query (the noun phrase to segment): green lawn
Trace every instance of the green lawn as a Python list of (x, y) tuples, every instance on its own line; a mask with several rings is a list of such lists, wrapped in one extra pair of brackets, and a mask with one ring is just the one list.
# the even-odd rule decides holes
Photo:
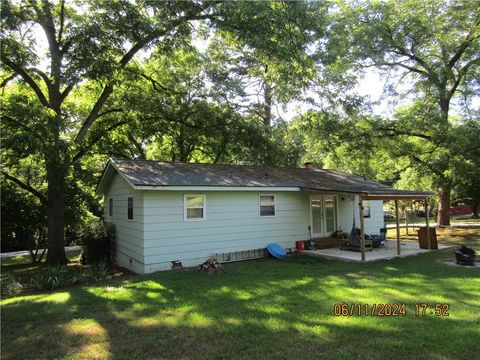
[[(40, 265), (39, 263), (33, 264), (31, 262), (31, 258), (29, 255), (18, 256), (1, 260), (1, 267), (2, 273), (8, 273), (12, 275), (19, 281), (23, 284), (29, 283), (30, 277), (39, 271), (45, 260), (45, 255)], [(76, 251), (73, 251), (66, 254), (70, 262), (72, 267), (79, 265), (80, 254), (80, 250)]]
[[(449, 218), (452, 224), (459, 223), (480, 224), (480, 219), (474, 219), (473, 220), (472, 215), (453, 215)], [(409, 225), (410, 223), (425, 224), (425, 217), (420, 217), (414, 216), (413, 219), (409, 217), (408, 220)], [(392, 219), (384, 222), (387, 225), (392, 225), (396, 224), (396, 220)], [(436, 218), (435, 217), (431, 217), (430, 219), (430, 223), (434, 223), (436, 222)], [(400, 218), (400, 225), (405, 225), (405, 221), (404, 218)]]
[[(436, 228), (437, 240), (440, 243), (450, 245), (480, 246), (480, 228), (473, 229), (459, 228)], [(413, 229), (409, 227), (408, 231), (404, 228), (400, 228), (401, 241), (405, 240), (418, 241), (418, 236), (417, 234), (418, 228)], [(396, 238), (396, 229), (389, 229), (387, 232), (387, 238), (395, 240)], [(480, 248), (476, 249), (480, 251)]]
[[(100, 285), (66, 288), (54, 292), (23, 295), (2, 300), (1, 345), (2, 359), (58, 358), (85, 359), (97, 358), (140, 359), (150, 358), (183, 359), (357, 359), (361, 358), (378, 359), (472, 359), (478, 357), (478, 340), (480, 336), (480, 268), (464, 268), (448, 266), (442, 262), (452, 257), (452, 249), (405, 258), (362, 264), (312, 258), (299, 255), (282, 262), (267, 259), (228, 265), (224, 273), (211, 276), (191, 270), (140, 276), (129, 276)], [(333, 316), (333, 306), (337, 303), (357, 304), (402, 303), (407, 304), (407, 315), (398, 317)], [(446, 303), (450, 305), (449, 317), (436, 317), (427, 312), (426, 316), (414, 316), (414, 303)]]
[(471, 215), (454, 215), (456, 216), (451, 216), (451, 222), (454, 223), (480, 223), (480, 219), (473, 219)]
[[(31, 256), (29, 255), (21, 255), (17, 256), (4, 259), (2, 259), (1, 264), (3, 266), (24, 265), (31, 264)], [(80, 251), (81, 250), (77, 250), (75, 251), (71, 251), (66, 253), (67, 257), (70, 261), (76, 262), (79, 261)], [(45, 262), (46, 257), (46, 253), (42, 259), (42, 263)]]

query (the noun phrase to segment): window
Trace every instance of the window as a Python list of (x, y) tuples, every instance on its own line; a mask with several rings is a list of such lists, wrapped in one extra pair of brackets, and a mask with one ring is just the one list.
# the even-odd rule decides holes
[(362, 202), (362, 206), (364, 209), (364, 218), (370, 218), (371, 216), (371, 212), (370, 201), (364, 201)]
[(260, 195), (260, 216), (275, 216), (275, 196), (273, 195)]
[(134, 219), (133, 218), (133, 197), (128, 197), (128, 207), (127, 218), (130, 220)]
[(206, 219), (205, 207), (206, 209), (206, 199), (205, 195), (197, 194), (190, 195), (184, 195), (184, 221), (199, 221)]
[(111, 198), (109, 198), (108, 209), (108, 216), (111, 217), (113, 216), (113, 199)]

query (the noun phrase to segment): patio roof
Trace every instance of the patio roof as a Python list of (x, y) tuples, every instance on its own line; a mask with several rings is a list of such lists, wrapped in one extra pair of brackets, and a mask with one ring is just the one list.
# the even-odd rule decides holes
[(365, 200), (424, 200), (433, 195), (433, 193), (428, 192), (422, 193), (424, 192), (412, 192), (412, 194), (390, 194), (386, 193), (380, 194), (382, 193), (374, 194), (370, 193), (366, 195), (362, 195), (362, 199)]

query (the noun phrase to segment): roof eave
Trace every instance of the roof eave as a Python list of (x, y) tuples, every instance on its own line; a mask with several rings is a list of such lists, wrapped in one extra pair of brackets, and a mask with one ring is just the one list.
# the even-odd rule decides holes
[(433, 193), (421, 192), (416, 193), (407, 194), (383, 193), (367, 193), (366, 195), (362, 195), (362, 200), (425, 200), (434, 195)]
[(135, 189), (135, 186), (119, 169), (114, 162), (113, 158), (109, 158), (95, 191), (97, 195), (104, 195), (105, 193), (105, 188), (108, 181), (110, 179), (109, 174), (112, 174), (112, 171), (116, 171), (127, 183), (128, 185), (134, 189)]

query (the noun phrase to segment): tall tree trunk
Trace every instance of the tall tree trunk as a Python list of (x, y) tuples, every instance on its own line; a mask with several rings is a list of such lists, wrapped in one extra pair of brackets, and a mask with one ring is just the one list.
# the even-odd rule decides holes
[(65, 251), (64, 224), (66, 175), (66, 164), (62, 162), (58, 155), (53, 158), (47, 159), (46, 170), (47, 170), (48, 188), (47, 222), (48, 224), (48, 250), (46, 262), (50, 264), (66, 264), (68, 261)]
[(472, 218), (475, 219), (479, 219), (480, 217), (480, 200), (473, 200), (472, 205)]
[(264, 96), (264, 108), (263, 117), (264, 125), (270, 127), (272, 122), (272, 110), (273, 96), (272, 94), (273, 90), (271, 85), (266, 79), (263, 84)]
[(450, 209), (450, 205), (451, 187), (447, 185), (448, 186), (444, 186), (440, 189), (439, 196), (439, 202), (437, 218), (437, 224), (440, 226), (450, 226), (450, 214), (449, 216)]
[[(272, 128), (271, 129), (272, 121), (272, 115), (273, 89), (270, 83), (265, 79), (263, 83), (264, 98), (263, 109), (263, 113), (262, 117), (263, 119), (263, 123), (267, 132), (266, 134), (270, 139), (272, 134), (271, 132)], [(265, 152), (264, 165), (268, 166), (273, 164), (273, 155), (271, 152), (272, 150), (268, 143), (269, 140), (265, 139)]]

